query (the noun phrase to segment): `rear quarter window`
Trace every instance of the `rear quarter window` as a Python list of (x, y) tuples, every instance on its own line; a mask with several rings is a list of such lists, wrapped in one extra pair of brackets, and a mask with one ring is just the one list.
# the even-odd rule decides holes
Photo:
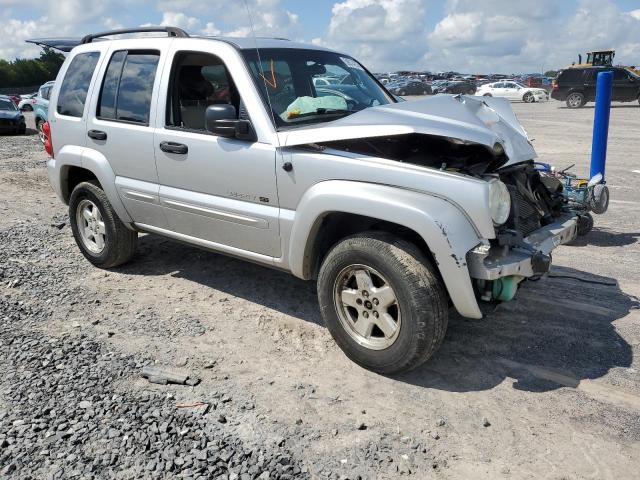
[(581, 81), (584, 71), (580, 69), (568, 69), (562, 71), (558, 76), (558, 83), (577, 83)]
[[(58, 97), (56, 110), (58, 114), (73, 117), (82, 117), (83, 112), (90, 83), (92, 77), (100, 55), (100, 52), (88, 52), (76, 55), (71, 62), (65, 74)], [(48, 91), (46, 98), (43, 91), (43, 97), (48, 99)]]
[(101, 91), (98, 105), (97, 116), (101, 119), (148, 124), (153, 88), (159, 56), (159, 51), (119, 51), (114, 53), (107, 68)]

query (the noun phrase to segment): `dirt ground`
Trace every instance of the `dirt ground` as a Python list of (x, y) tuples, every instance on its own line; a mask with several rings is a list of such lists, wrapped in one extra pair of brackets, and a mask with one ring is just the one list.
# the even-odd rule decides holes
[[(46, 179), (45, 156), (34, 133), (23, 137), (0, 137), (0, 234), (19, 224), (51, 228), (51, 240), (68, 252), (57, 264), (73, 264), (80, 273), (70, 272), (67, 281), (81, 289), (85, 298), (60, 302), (42, 329), (52, 335), (67, 335), (79, 328), (122, 353), (143, 352), (160, 363), (196, 370), (203, 380), (197, 387), (150, 386), (139, 377), (124, 378), (118, 388), (129, 391), (148, 389), (173, 392), (179, 400), (196, 401), (222, 388), (254, 403), (256, 412), (233, 427), (241, 438), (284, 438), (298, 460), (319, 478), (327, 469), (346, 478), (397, 478), (401, 473), (417, 478), (456, 479), (635, 479), (640, 469), (640, 242), (640, 107), (637, 103), (614, 105), (611, 116), (607, 178), (612, 198), (608, 214), (597, 217), (593, 232), (573, 245), (556, 249), (551, 276), (524, 284), (513, 303), (503, 304), (479, 321), (464, 320), (451, 311), (448, 333), (441, 349), (429, 363), (409, 374), (392, 378), (373, 374), (351, 363), (334, 344), (319, 315), (314, 285), (286, 274), (149, 235), (140, 238), (138, 255), (131, 264), (107, 272), (93, 268), (80, 255), (67, 224), (59, 230), (51, 225), (62, 220), (67, 208), (56, 198)], [(593, 107), (571, 110), (554, 101), (541, 104), (513, 104), (542, 160), (563, 168), (574, 163), (577, 174), (588, 175)], [(19, 289), (10, 291), (0, 278), (0, 295), (19, 295)], [(44, 253), (37, 262), (50, 261)]]

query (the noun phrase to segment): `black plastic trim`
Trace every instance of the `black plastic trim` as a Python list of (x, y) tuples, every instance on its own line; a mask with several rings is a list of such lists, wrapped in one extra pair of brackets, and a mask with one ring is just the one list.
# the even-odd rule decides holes
[(177, 27), (165, 26), (150, 26), (148, 27), (142, 27), (123, 29), (117, 29), (84, 36), (79, 43), (82, 44), (90, 43), (95, 39), (102, 37), (115, 35), (135, 33), (160, 32), (166, 32), (169, 37), (189, 38), (189, 34), (185, 31)]

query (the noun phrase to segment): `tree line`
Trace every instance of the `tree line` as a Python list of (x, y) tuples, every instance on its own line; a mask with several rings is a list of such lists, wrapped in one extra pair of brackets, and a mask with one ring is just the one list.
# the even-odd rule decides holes
[(61, 66), (65, 59), (64, 55), (45, 46), (37, 59), (17, 59), (13, 61), (8, 61), (0, 59), (0, 88), (15, 87), (20, 87), (40, 85), (50, 80), (54, 80)]

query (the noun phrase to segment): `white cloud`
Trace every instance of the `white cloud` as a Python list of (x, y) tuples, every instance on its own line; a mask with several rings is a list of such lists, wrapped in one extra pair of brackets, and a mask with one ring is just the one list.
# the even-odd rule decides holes
[(190, 17), (185, 14), (181, 12), (165, 11), (163, 15), (160, 25), (165, 26), (172, 26), (184, 29), (184, 30), (191, 31), (197, 30), (200, 28), (201, 22), (200, 20), (194, 17)]
[(511, 0), (488, 0), (481, 2), (466, 0), (451, 0), (447, 3), (446, 14), (429, 35), (429, 48), (423, 59), (424, 64), (433, 69), (455, 69), (461, 71), (484, 73), (494, 71), (509, 73), (537, 71), (566, 66), (577, 59), (578, 53), (585, 54), (587, 50), (615, 48), (617, 52), (616, 61), (631, 62), (631, 51), (640, 41), (640, 23), (633, 13), (620, 11), (611, 0), (579, 0), (574, 12), (567, 17), (562, 17), (554, 0), (533, 2), (515, 2)]
[(426, 47), (426, 2), (422, 0), (347, 0), (333, 5), (331, 20), (325, 37), (314, 41), (351, 54), (363, 61), (370, 69), (389, 69), (405, 67), (419, 61)]
[[(351, 54), (373, 70), (413, 69), (454, 70), (469, 72), (523, 72), (562, 67), (578, 59), (576, 54), (599, 48), (616, 48), (616, 62), (640, 64), (640, 9), (622, 11), (613, 0), (572, 0), (573, 9), (567, 13), (567, 3), (556, 0), (537, 0), (531, 3), (512, 0), (446, 0), (441, 18), (429, 28), (426, 19), (433, 16), (433, 8), (442, 8), (435, 0), (336, 0), (323, 34), (312, 38), (305, 37), (302, 25), (310, 19), (301, 19), (296, 11), (289, 11), (280, 0), (247, 0), (250, 16), (243, 0), (232, 2), (228, 0), (25, 0), (0, 0), (0, 58), (31, 57), (39, 55), (39, 48), (23, 42), (28, 38), (50, 36), (79, 36), (95, 31), (131, 26), (149, 19), (154, 24), (175, 25), (195, 34), (248, 36), (253, 35), (301, 39)], [(149, 16), (141, 21), (138, 11), (146, 11)]]

